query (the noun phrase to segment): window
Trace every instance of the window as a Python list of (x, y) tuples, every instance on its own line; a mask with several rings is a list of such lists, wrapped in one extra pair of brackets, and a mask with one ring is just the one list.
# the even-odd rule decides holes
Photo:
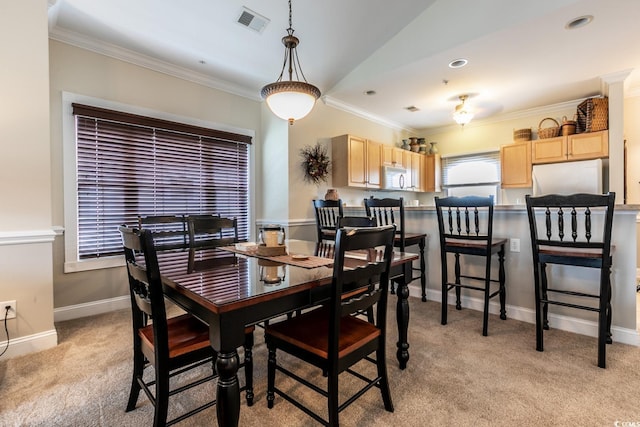
[(75, 197), (76, 223), (75, 230), (70, 230), (66, 220), (66, 231), (73, 231), (75, 251), (66, 250), (65, 272), (110, 266), (99, 260), (121, 256), (122, 250), (121, 238), (117, 229), (120, 224), (137, 224), (137, 216), (214, 213), (238, 219), (239, 238), (249, 238), (249, 156), (251, 136), (239, 134), (74, 103), (71, 107), (75, 125), (75, 156), (76, 172)]
[(443, 186), (446, 190), (448, 196), (456, 196), (460, 197), (469, 195), (484, 196), (484, 197), (493, 195), (497, 203), (498, 197), (498, 190), (500, 183), (500, 164), (499, 151), (442, 158)]

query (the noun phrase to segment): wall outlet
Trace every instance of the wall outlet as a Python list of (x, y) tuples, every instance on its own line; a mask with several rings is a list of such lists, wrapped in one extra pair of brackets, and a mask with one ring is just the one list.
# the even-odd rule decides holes
[(5, 317), (6, 307), (9, 306), (10, 307), (6, 318), (9, 319), (15, 318), (17, 313), (16, 305), (16, 301), (14, 300), (12, 301), (8, 301), (0, 302), (0, 321), (5, 319), (4, 315)]
[(510, 239), (510, 251), (513, 252), (520, 252), (520, 239)]

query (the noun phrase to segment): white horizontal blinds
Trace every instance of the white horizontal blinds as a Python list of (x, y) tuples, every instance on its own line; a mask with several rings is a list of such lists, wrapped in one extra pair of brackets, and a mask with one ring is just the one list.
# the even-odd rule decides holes
[(499, 152), (487, 152), (476, 154), (442, 158), (442, 162), (443, 184), (445, 188), (451, 187), (462, 186), (496, 184), (500, 183), (500, 157)]
[(122, 250), (121, 238), (116, 228), (121, 224), (136, 225), (138, 215), (218, 214), (238, 219), (239, 239), (248, 239), (249, 191), (248, 161), (250, 137), (90, 107), (74, 104), (77, 136), (78, 218), (78, 251), (80, 260), (120, 254)]

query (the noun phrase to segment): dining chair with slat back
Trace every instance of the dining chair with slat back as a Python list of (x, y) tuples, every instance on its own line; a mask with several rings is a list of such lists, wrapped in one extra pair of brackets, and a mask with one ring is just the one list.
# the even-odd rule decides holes
[[(461, 311), (461, 289), (469, 289), (483, 292), (483, 321), (482, 336), (488, 336), (489, 303), (491, 298), (498, 296), (500, 303), (500, 319), (506, 320), (506, 296), (504, 263), (506, 239), (493, 236), (493, 212), (494, 204), (493, 197), (465, 196), (467, 197), (449, 197), (443, 198), (435, 197), (435, 201), (439, 232), (442, 277), (441, 286), (442, 299), (441, 308), (441, 325), (447, 325), (448, 294), (451, 289), (455, 289), (456, 297), (456, 309)], [(463, 266), (460, 261), (461, 255), (467, 257), (482, 258), (484, 262), (482, 273), (474, 273), (472, 269), (473, 263)], [(448, 276), (448, 254), (453, 254), (455, 259), (454, 270), (455, 280), (451, 282)], [(498, 257), (498, 279), (492, 279), (491, 263), (494, 254)], [(492, 287), (497, 283), (497, 289), (492, 293)]]
[[(214, 405), (216, 400), (210, 401), (190, 411), (167, 423), (168, 402), (170, 396), (202, 384), (216, 378), (214, 362), (216, 354), (209, 342), (209, 327), (190, 314), (185, 314), (171, 318), (167, 318), (160, 274), (156, 252), (151, 232), (144, 229), (139, 230), (121, 226), (119, 230), (122, 237), (129, 281), (133, 326), (134, 360), (133, 372), (130, 392), (126, 410), (134, 410), (141, 390), (143, 390), (154, 406), (154, 426), (170, 425)], [(190, 383), (170, 390), (170, 377), (205, 364), (211, 364), (212, 374), (202, 376)], [(146, 367), (153, 367), (155, 375), (150, 381), (145, 381), (144, 372)], [(140, 264), (137, 260), (136, 254), (140, 254), (144, 260), (144, 264)], [(151, 324), (147, 324), (148, 318), (152, 319)]]
[[(543, 351), (543, 330), (549, 329), (548, 308), (552, 305), (584, 310), (598, 313), (598, 352), (597, 363), (600, 368), (606, 368), (606, 344), (612, 344), (611, 325), (612, 318), (611, 301), (611, 280), (612, 252), (611, 239), (615, 202), (615, 192), (603, 195), (597, 194), (548, 195), (533, 197), (529, 195), (525, 196), (530, 230), (534, 275), (536, 318), (536, 351)], [(548, 280), (547, 267), (552, 265), (583, 267), (598, 270), (598, 287), (596, 292), (583, 280), (571, 282), (571, 276), (564, 276), (565, 283), (556, 280), (550, 285)], [(597, 304), (587, 302), (596, 300)]]
[(423, 233), (410, 233), (406, 232), (405, 223), (405, 218), (404, 201), (402, 197), (396, 199), (388, 198), (379, 199), (372, 197), (364, 199), (364, 204), (367, 217), (374, 217), (378, 226), (395, 224), (397, 228), (394, 246), (405, 252), (407, 247), (417, 245), (420, 253), (419, 268), (412, 268), (413, 271), (420, 271), (420, 279), (422, 295), (422, 301), (426, 301), (426, 271), (425, 250), (427, 234)]
[(335, 240), (335, 236), (338, 216), (343, 216), (343, 207), (341, 199), (337, 200), (313, 200), (317, 232), (317, 241), (320, 242), (324, 240)]
[(339, 216), (337, 220), (337, 228), (342, 228), (346, 227), (350, 228), (371, 227), (377, 226), (377, 222), (374, 217), (360, 216)]
[(188, 235), (185, 215), (151, 215), (147, 216), (138, 216), (138, 227), (141, 229), (148, 229), (152, 234), (156, 250), (162, 250), (185, 249), (188, 247)]
[[(284, 398), (323, 425), (339, 426), (339, 413), (370, 389), (376, 387), (380, 390), (385, 409), (390, 412), (394, 411), (388, 381), (385, 355), (387, 302), (390, 264), (392, 256), (395, 226), (382, 227), (372, 227), (348, 230), (343, 228), (337, 230), (330, 301), (324, 306), (284, 321), (267, 326), (265, 330), (265, 340), (268, 349), (267, 402), (269, 409), (273, 408), (276, 394)], [(287, 393), (276, 385), (276, 371), (305, 385), (326, 399), (327, 409), (325, 417), (314, 411), (297, 396)], [(278, 349), (322, 370), (326, 374), (327, 388), (321, 388), (284, 366), (277, 358)], [(349, 398), (340, 403), (339, 378), (340, 373), (348, 373), (365, 382), (364, 386)], [(374, 377), (364, 375), (361, 369), (355, 370), (354, 365), (361, 361), (375, 362), (376, 372)], [(353, 315), (366, 310), (370, 307), (376, 307), (375, 322)], [(348, 258), (347, 251), (364, 251), (374, 255), (364, 259)], [(375, 250), (383, 246), (382, 252)], [(375, 359), (370, 356), (375, 352)]]

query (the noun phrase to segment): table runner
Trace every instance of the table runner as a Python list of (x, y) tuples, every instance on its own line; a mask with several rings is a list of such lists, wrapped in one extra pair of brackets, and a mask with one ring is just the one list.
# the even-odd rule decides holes
[(333, 259), (303, 254), (299, 254), (309, 258), (303, 259), (294, 259), (292, 254), (272, 256), (265, 256), (257, 254), (255, 251), (238, 250), (235, 246), (226, 246), (218, 248), (219, 249), (252, 257), (259, 258), (290, 265), (310, 269), (326, 266), (328, 267), (333, 265)]

